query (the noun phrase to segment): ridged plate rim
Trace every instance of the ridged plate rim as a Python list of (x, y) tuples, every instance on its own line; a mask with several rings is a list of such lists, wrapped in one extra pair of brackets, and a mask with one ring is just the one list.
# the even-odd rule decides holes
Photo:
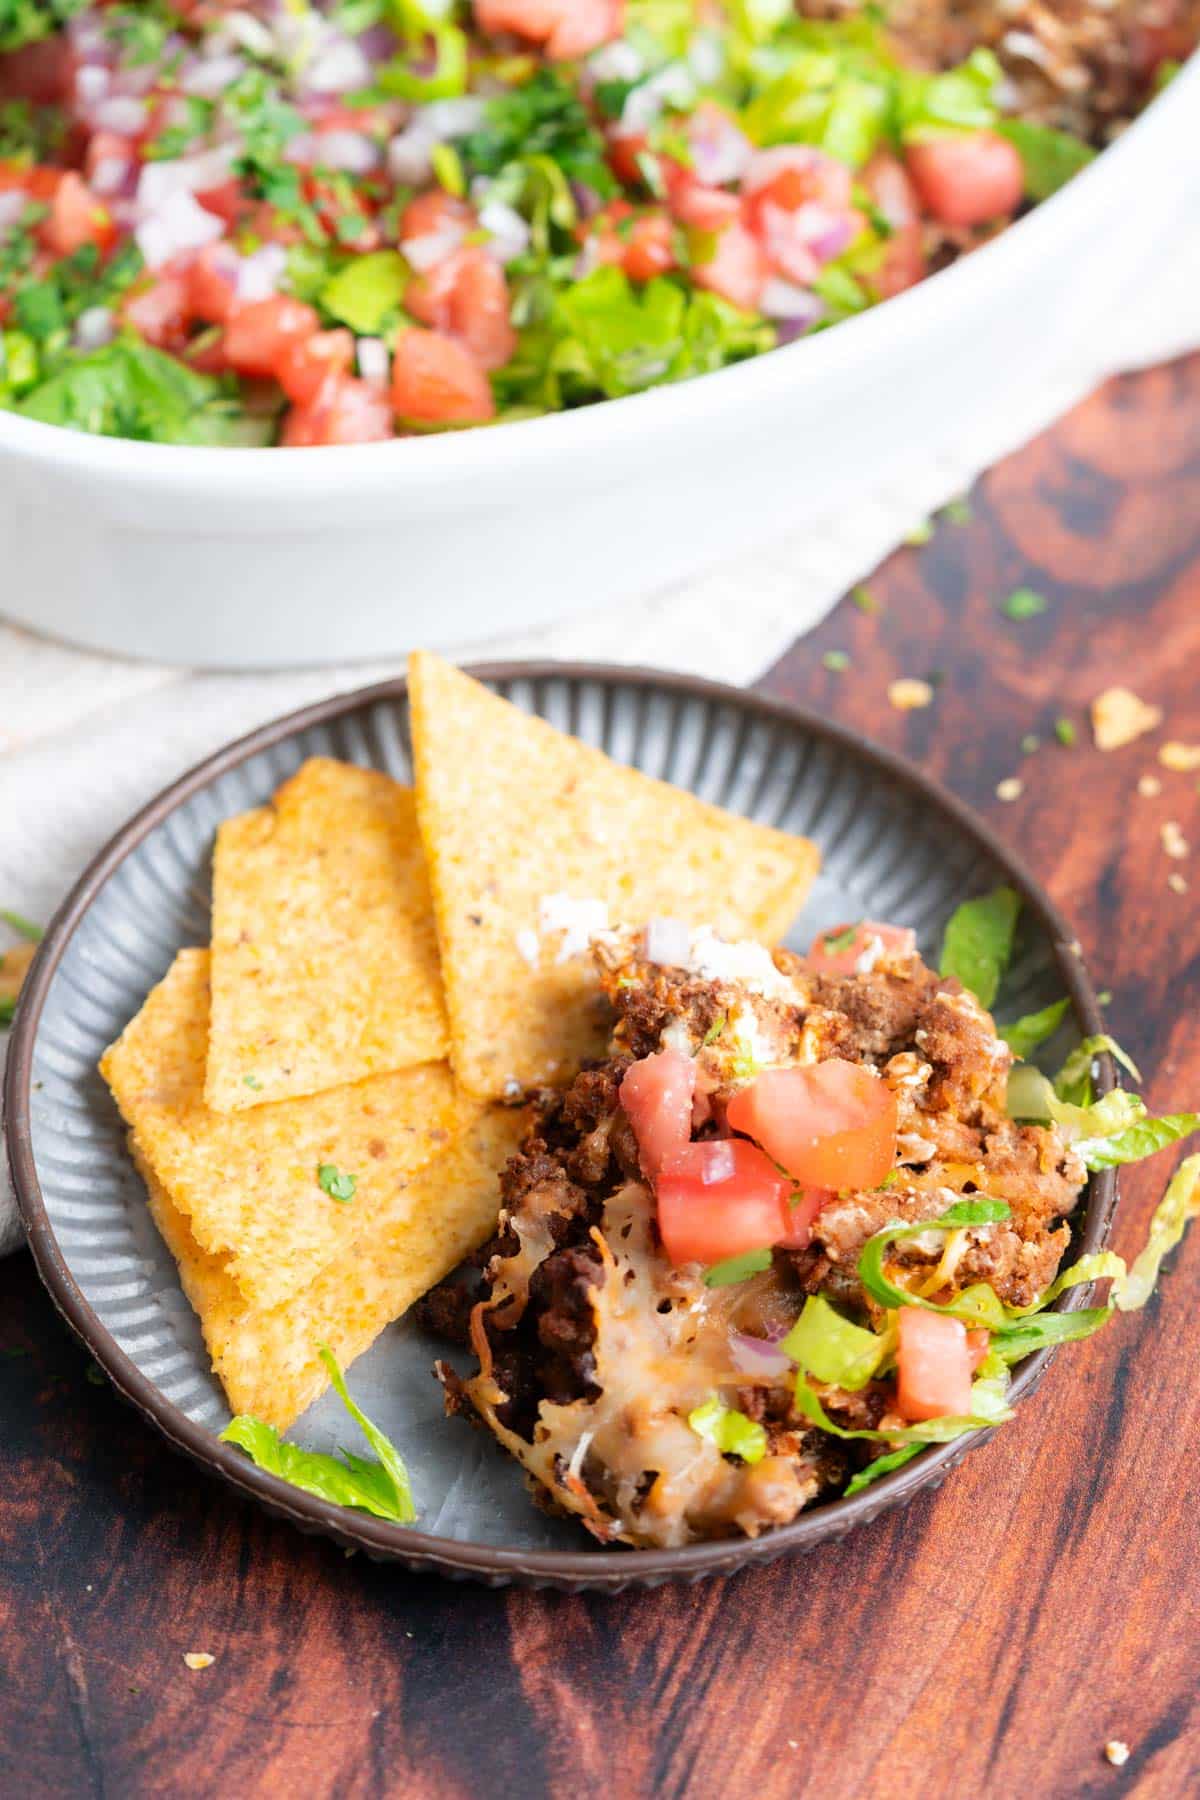
[[(987, 1431), (929, 1450), (858, 1496), (836, 1499), (757, 1539), (723, 1540), (670, 1550), (536, 1550), (461, 1542), (348, 1511), (302, 1492), (260, 1469), (178, 1408), (121, 1348), (86, 1298), (67, 1264), (46, 1207), (33, 1148), (30, 1097), (39, 1024), (55, 972), (100, 891), (118, 868), (167, 817), (222, 775), (298, 734), (407, 697), (407, 682), (400, 677), (312, 704), (259, 727), (197, 764), (143, 807), (94, 858), (53, 917), (30, 967), (10, 1045), (3, 1094), (9, 1160), (17, 1201), (39, 1276), (60, 1313), (125, 1398), (183, 1454), (277, 1516), (376, 1558), (498, 1586), (511, 1583), (573, 1591), (657, 1585), (668, 1579), (689, 1581), (817, 1548), (941, 1483), (960, 1458), (993, 1434)], [(632, 666), (540, 660), (472, 665), (465, 672), (487, 682), (596, 681), (710, 703), (805, 734), (897, 784), (945, 818), (1004, 873), (1041, 925), (1084, 1036), (1103, 1031), (1099, 1007), (1077, 940), (1068, 923), (1020, 857), (962, 801), (906, 759), (806, 707), (698, 677)], [(1110, 1170), (1092, 1176), (1076, 1244), (1086, 1254), (1104, 1246), (1115, 1205), (1117, 1176)], [(1012, 1398), (1017, 1401), (1035, 1388), (1053, 1353), (1047, 1349), (1026, 1359), (1013, 1379)], [(1116, 1078), (1110, 1058), (1101, 1058), (1099, 1088), (1106, 1093)], [(1080, 1288), (1063, 1297), (1064, 1311), (1086, 1305), (1089, 1290)]]

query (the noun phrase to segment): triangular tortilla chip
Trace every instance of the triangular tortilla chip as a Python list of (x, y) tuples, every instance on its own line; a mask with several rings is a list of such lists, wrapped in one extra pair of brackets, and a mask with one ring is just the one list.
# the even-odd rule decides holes
[[(641, 924), (656, 914), (712, 926), (727, 935), (778, 942), (799, 909), (819, 865), (812, 843), (747, 821), (622, 765), (515, 708), (434, 656), (421, 652), (410, 659), (409, 687), (419, 823), (430, 870), (457, 1079), (471, 1092), (491, 1098), (530, 1083), (564, 1081), (583, 1057), (599, 1051), (602, 1033), (594, 980), (583, 960), (562, 956), (570, 941), (547, 926), (565, 908), (542, 903), (554, 896), (601, 903), (609, 924)], [(599, 905), (580, 914), (580, 938), (599, 919)]]
[(434, 1063), (240, 1114), (218, 1114), (203, 1104), (203, 1083), (209, 1007), (207, 950), (183, 950), (100, 1066), (143, 1157), (184, 1215), (201, 1249), (228, 1257), (228, 1271), (249, 1300), (262, 1307), (277, 1305), (309, 1284), (328, 1263), (355, 1245), (402, 1186), (452, 1141), (464, 1111), (446, 1063)]
[(211, 1016), (205, 1099), (215, 1109), (228, 1112), (326, 1089), (446, 1057), (448, 1040), (432, 911), (412, 792), (381, 773), (316, 757), (279, 789), (271, 805), (226, 821), (217, 833), (214, 867)]
[(187, 1222), (145, 1160), (134, 1154), (147, 1185), (151, 1215), (179, 1266), (182, 1287), (199, 1318), (215, 1371), (235, 1412), (248, 1412), (283, 1431), (328, 1387), (328, 1375), (315, 1346), (326, 1342), (343, 1369), (366, 1350), (385, 1326), (403, 1313), (494, 1231), (499, 1207), (498, 1175), (526, 1128), (525, 1113), (486, 1108), (445, 1153), (394, 1194), (353, 1249), (332, 1261), (308, 1287), (284, 1304), (267, 1309), (252, 1306), (229, 1273), (227, 1258), (200, 1249)]

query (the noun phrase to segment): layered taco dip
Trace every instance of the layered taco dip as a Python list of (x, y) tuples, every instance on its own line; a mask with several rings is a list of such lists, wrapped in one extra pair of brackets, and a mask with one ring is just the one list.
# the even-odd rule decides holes
[(0, 0), (0, 405), (53, 425), (164, 443), (303, 446), (359, 443), (552, 412), (709, 372), (835, 324), (905, 289), (986, 240), (1074, 175), (1153, 93), (1200, 31), (1194, 0), (992, 7), (901, 0), (893, 7), (782, 0), (268, 0), (150, 0), (137, 6), (69, 0)]
[[(502, 1176), (500, 1231), (473, 1269), (423, 1303), (429, 1323), (470, 1343), (478, 1366), (467, 1378), (442, 1364), (448, 1407), (484, 1422), (526, 1470), (543, 1505), (576, 1515), (600, 1541), (660, 1548), (777, 1528), (820, 1499), (858, 1492), (923, 1449), (1008, 1420), (1009, 1369), (1034, 1350), (1091, 1335), (1117, 1310), (1141, 1306), (1196, 1202), (1200, 1156), (1181, 1166), (1132, 1271), (1111, 1252), (1070, 1260), (1070, 1224), (1090, 1171), (1137, 1159), (1197, 1128), (1196, 1113), (1151, 1121), (1137, 1096), (1117, 1088), (1096, 1098), (1095, 1057), (1116, 1048), (1105, 1038), (1077, 1046), (1053, 1082), (1019, 1058), (1058, 1026), (1065, 1002), (1000, 1030), (964, 976), (985, 992), (1018, 910), (1015, 893), (1001, 889), (959, 909), (938, 975), (918, 955), (912, 931), (865, 921), (820, 936), (805, 957), (656, 918), (641, 932), (600, 933), (592, 945), (595, 975), (615, 1018), (607, 1058), (540, 1100), (536, 1125)], [(1060, 1293), (1106, 1276), (1113, 1279), (1107, 1305), (1047, 1312)]]

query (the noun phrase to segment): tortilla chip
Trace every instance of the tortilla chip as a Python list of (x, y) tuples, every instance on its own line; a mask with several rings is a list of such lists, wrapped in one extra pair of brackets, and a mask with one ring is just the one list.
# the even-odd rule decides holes
[[(449, 1144), (463, 1114), (447, 1064), (435, 1063), (241, 1114), (213, 1113), (202, 1101), (208, 1025), (208, 951), (183, 950), (100, 1066), (144, 1160), (151, 1166), (203, 1250), (228, 1256), (228, 1273), (254, 1305), (274, 1307), (305, 1287), (336, 1257), (345, 1253), (368, 1231), (402, 1186)], [(353, 1196), (342, 1201), (322, 1189), (317, 1175), (325, 1167), (335, 1176), (355, 1178)]]
[(520, 711), (431, 654), (419, 652), (410, 659), (409, 686), (419, 822), (430, 871), (457, 1079), (473, 1093), (492, 1098), (525, 1084), (565, 1081), (584, 1056), (600, 1053), (604, 1030), (591, 971), (577, 956), (561, 960), (564, 937), (538, 934), (542, 899), (558, 895), (604, 903), (609, 923), (639, 925), (656, 914), (709, 925), (729, 936), (778, 942), (799, 910), (819, 864), (814, 844), (740, 818), (626, 767)]
[(517, 1145), (527, 1122), (523, 1112), (485, 1109), (443, 1155), (392, 1196), (353, 1250), (334, 1259), (311, 1285), (282, 1305), (266, 1309), (250, 1305), (229, 1272), (227, 1259), (200, 1249), (186, 1220), (143, 1158), (134, 1154), (147, 1185), (151, 1215), (179, 1267), (183, 1289), (199, 1318), (213, 1366), (234, 1412), (248, 1412), (283, 1431), (328, 1387), (328, 1375), (316, 1351), (317, 1342), (328, 1344), (343, 1370), (369, 1347), (384, 1327), (403, 1313), (494, 1231), (499, 1207), (498, 1173)]
[(326, 1089), (446, 1057), (448, 1041), (434, 924), (412, 793), (383, 774), (316, 757), (279, 789), (271, 805), (226, 821), (218, 830), (214, 863), (212, 1002), (205, 1097), (209, 1107), (228, 1112)]

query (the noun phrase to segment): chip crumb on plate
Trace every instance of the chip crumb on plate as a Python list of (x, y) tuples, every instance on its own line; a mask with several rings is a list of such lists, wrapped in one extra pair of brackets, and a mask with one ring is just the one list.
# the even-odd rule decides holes
[(1094, 742), (1100, 751), (1110, 751), (1124, 746), (1144, 734), (1157, 728), (1163, 721), (1162, 709), (1143, 701), (1129, 689), (1121, 686), (1114, 686), (1099, 693), (1090, 705)]
[(1185, 877), (1177, 871), (1173, 871), (1167, 878), (1167, 885), (1174, 893), (1181, 894), (1188, 892), (1188, 883)]
[(1190, 846), (1178, 821), (1172, 819), (1164, 822), (1159, 830), (1163, 849), (1168, 856), (1177, 860), (1185, 859), (1190, 854)]
[(1172, 740), (1163, 744), (1158, 751), (1158, 760), (1167, 769), (1177, 772), (1193, 772), (1200, 769), (1200, 745), (1191, 745)]
[(1019, 777), (1008, 777), (998, 783), (995, 791), (997, 798), (1004, 802), (1012, 802), (1020, 798), (1024, 791), (1024, 783)]
[(1119, 1767), (1129, 1760), (1130, 1749), (1127, 1743), (1121, 1740), (1111, 1739), (1104, 1746), (1104, 1756), (1110, 1764)]
[(198, 1671), (206, 1669), (214, 1664), (215, 1658), (212, 1653), (194, 1651), (185, 1653), (182, 1658), (189, 1670)]
[(1149, 798), (1157, 797), (1162, 791), (1162, 784), (1160, 779), (1152, 774), (1144, 774), (1138, 779), (1138, 792), (1141, 796)]
[(902, 677), (892, 681), (888, 686), (887, 693), (889, 703), (898, 711), (918, 710), (930, 706), (934, 696), (933, 686), (928, 681), (917, 678)]

